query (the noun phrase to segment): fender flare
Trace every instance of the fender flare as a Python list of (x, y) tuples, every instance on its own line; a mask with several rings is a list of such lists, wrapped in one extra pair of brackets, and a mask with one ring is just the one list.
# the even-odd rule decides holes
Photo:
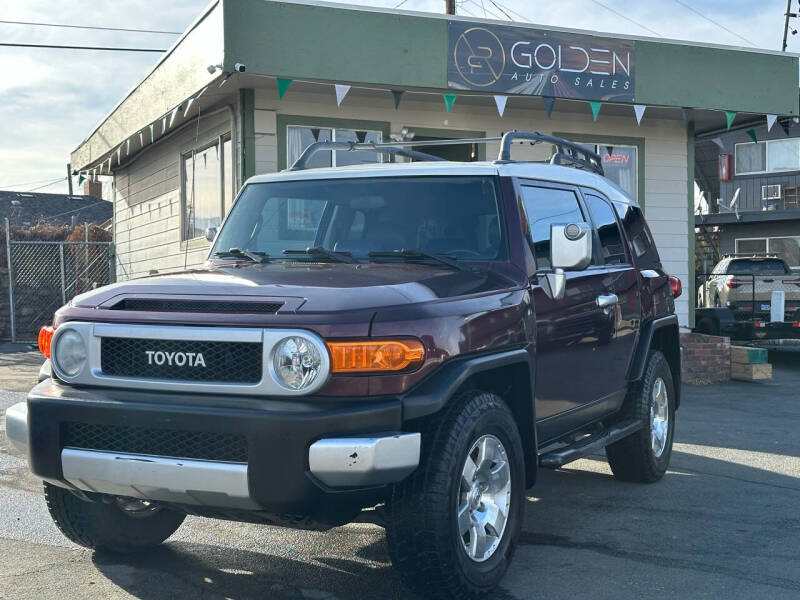
[(680, 402), (680, 382), (681, 378), (680, 365), (681, 358), (678, 317), (674, 314), (652, 320), (642, 325), (640, 335), (631, 364), (628, 377), (629, 382), (639, 381), (644, 375), (648, 356), (654, 335), (657, 331), (669, 328), (673, 329), (676, 343), (674, 354), (677, 364), (677, 372), (672, 373), (676, 395), (676, 409)]

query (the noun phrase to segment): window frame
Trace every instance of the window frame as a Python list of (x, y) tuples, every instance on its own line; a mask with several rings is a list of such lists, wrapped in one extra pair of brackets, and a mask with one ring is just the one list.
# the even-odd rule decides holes
[(220, 226), (226, 216), (225, 207), (225, 164), (224, 145), (226, 141), (230, 141), (232, 157), (230, 179), (232, 205), (236, 195), (236, 154), (232, 132), (227, 124), (224, 126), (197, 138), (205, 141), (201, 143), (191, 143), (180, 148), (179, 155), (180, 201), (180, 242), (184, 244), (191, 243), (197, 240), (205, 240), (204, 235), (189, 237), (189, 223), (187, 217), (187, 204), (189, 197), (186, 181), (187, 173), (185, 159), (211, 148), (217, 145), (219, 155), (220, 183), (219, 190)]
[[(775, 173), (786, 173), (800, 171), (800, 160), (796, 168), (780, 169), (771, 169), (769, 163), (769, 144), (776, 142), (785, 142), (788, 140), (796, 140), (800, 148), (800, 138), (796, 137), (794, 138), (786, 138), (771, 140), (766, 140), (755, 142), (739, 142), (734, 144), (734, 155), (733, 159), (734, 167), (734, 176), (742, 176)], [(754, 145), (764, 145), (764, 161), (766, 169), (759, 171), (750, 171), (740, 172), (737, 167), (736, 156), (739, 150), (739, 146), (752, 146)]]
[[(777, 253), (771, 249), (771, 241), (779, 239), (796, 239), (800, 246), (800, 235), (796, 236), (788, 235), (778, 235), (774, 236), (751, 237), (735, 238), (734, 241), (734, 247), (735, 253), (739, 254), (739, 241), (765, 241), (765, 253), (769, 254), (774, 252), (777, 256)], [(790, 269), (794, 268), (795, 266), (789, 263), (785, 258), (778, 256), (780, 258), (790, 267)], [(800, 267), (800, 265), (796, 266)]]
[[(581, 188), (581, 192), (584, 196), (584, 200), (593, 230), (593, 242), (595, 246), (593, 253), (597, 260), (601, 261), (601, 266), (612, 268), (618, 268), (622, 267), (627, 268), (633, 266), (633, 250), (631, 247), (631, 242), (628, 238), (625, 232), (616, 209), (613, 202), (600, 192), (590, 188)], [(590, 206), (587, 196), (592, 196), (603, 202), (609, 207), (616, 224), (620, 239), (622, 243), (625, 255), (625, 261), (620, 263), (606, 263), (602, 250), (602, 242), (599, 235), (599, 230)]]

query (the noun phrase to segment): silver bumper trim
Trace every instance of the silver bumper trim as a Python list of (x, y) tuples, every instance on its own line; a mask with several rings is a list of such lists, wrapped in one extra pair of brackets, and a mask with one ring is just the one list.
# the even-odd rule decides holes
[(401, 433), (372, 437), (326, 438), (313, 443), (309, 449), (309, 465), (311, 473), (324, 484), (333, 487), (345, 487), (379, 485), (400, 481), (412, 472), (418, 465), (420, 456), (421, 438), (420, 433)]
[(63, 478), (79, 489), (86, 491), (159, 501), (218, 507), (250, 509), (258, 508), (249, 495), (247, 471), (247, 464), (171, 458), (68, 448), (63, 448), (61, 455)]
[(21, 402), (11, 406), (6, 410), (5, 417), (5, 422), (6, 436), (14, 448), (27, 455), (29, 443), (27, 417), (28, 411), (26, 402)]

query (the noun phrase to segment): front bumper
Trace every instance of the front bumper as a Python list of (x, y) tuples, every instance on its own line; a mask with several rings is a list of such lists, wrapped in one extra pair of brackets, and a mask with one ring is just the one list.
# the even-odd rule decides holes
[[(220, 509), (258, 510), (275, 514), (313, 515), (332, 498), (359, 498), (363, 489), (400, 481), (418, 467), (421, 435), (402, 431), (401, 399), (260, 399), (66, 387), (48, 378), (33, 388), (27, 402), (10, 407), (6, 414), (7, 435), (17, 449), (28, 454), (32, 471), (46, 480), (87, 491)], [(110, 442), (108, 446), (74, 447), (65, 443), (67, 427), (75, 423), (101, 427), (128, 428), (132, 431), (157, 430), (244, 436), (247, 446), (247, 462), (211, 460), (203, 456), (186, 457), (121, 451)]]

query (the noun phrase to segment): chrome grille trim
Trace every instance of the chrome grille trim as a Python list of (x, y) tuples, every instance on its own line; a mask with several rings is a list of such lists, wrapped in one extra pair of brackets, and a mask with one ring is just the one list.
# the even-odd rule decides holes
[[(300, 396), (314, 393), (327, 383), (330, 373), (330, 358), (324, 341), (316, 334), (308, 330), (293, 329), (210, 327), (118, 324), (75, 322), (69, 322), (59, 325), (53, 337), (52, 346), (54, 358), (59, 337), (67, 330), (74, 330), (82, 337), (87, 346), (88, 358), (86, 367), (74, 377), (67, 377), (59, 368), (56, 360), (52, 361), (53, 370), (61, 381), (70, 384), (144, 390), (222, 394), (271, 396)], [(109, 376), (101, 371), (101, 341), (103, 337), (162, 340), (243, 342), (260, 343), (262, 348), (262, 379), (256, 383), (224, 383)], [(270, 366), (273, 348), (281, 339), (294, 335), (304, 336), (317, 344), (322, 360), (321, 375), (309, 388), (298, 391), (284, 388), (273, 379)]]

